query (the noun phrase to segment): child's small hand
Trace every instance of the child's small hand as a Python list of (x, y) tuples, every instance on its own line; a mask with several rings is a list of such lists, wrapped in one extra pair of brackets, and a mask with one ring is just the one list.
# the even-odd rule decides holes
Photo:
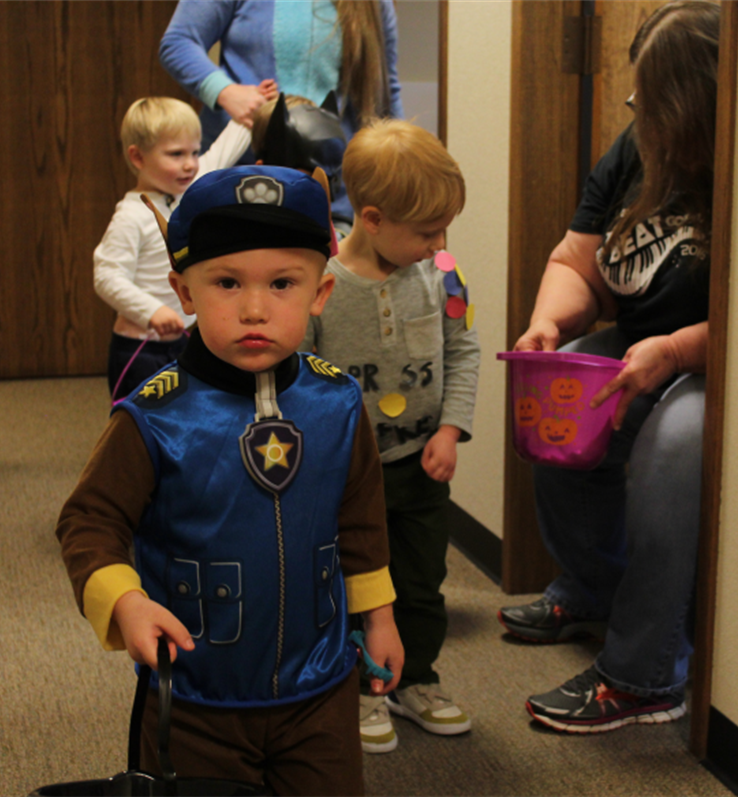
[(436, 433), (427, 442), (421, 458), (421, 464), (429, 477), (440, 482), (449, 482), (454, 476), (457, 459), (456, 445), (460, 435), (460, 430), (456, 427), (448, 425), (442, 425)]
[(370, 687), (373, 694), (378, 695), (385, 695), (396, 688), (400, 680), (404, 663), (404, 650), (394, 621), (392, 605), (389, 604), (363, 613), (366, 649), (372, 659), (378, 666), (386, 668), (394, 673), (393, 679), (387, 683), (383, 682), (380, 678), (371, 678)]
[(194, 649), (195, 645), (188, 630), (169, 610), (137, 591), (132, 591), (125, 594), (117, 601), (113, 610), (113, 618), (119, 627), (128, 652), (132, 659), (140, 664), (146, 664), (157, 670), (157, 649), (159, 637), (164, 636), (168, 638), (171, 660), (175, 661), (177, 654), (177, 646), (189, 651)]
[(149, 321), (149, 327), (155, 331), (160, 337), (164, 337), (176, 334), (181, 335), (184, 330), (184, 324), (179, 314), (164, 304), (154, 313)]
[(279, 89), (276, 80), (272, 79), (266, 79), (261, 82), (258, 87), (259, 92), (264, 96), (265, 100), (269, 101), (279, 96)]

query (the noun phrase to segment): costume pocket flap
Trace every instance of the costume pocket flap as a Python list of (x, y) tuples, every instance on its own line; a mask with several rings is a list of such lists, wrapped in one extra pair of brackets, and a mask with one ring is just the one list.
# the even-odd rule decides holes
[(323, 627), (332, 621), (336, 614), (336, 604), (333, 594), (333, 585), (334, 577), (337, 566), (337, 544), (330, 544), (315, 548), (314, 565), (314, 575), (316, 587), (316, 620), (319, 627)]

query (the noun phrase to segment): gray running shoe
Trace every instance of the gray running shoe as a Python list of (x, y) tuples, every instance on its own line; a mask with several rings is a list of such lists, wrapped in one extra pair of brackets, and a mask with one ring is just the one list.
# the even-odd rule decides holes
[(634, 723), (659, 724), (674, 721), (686, 713), (683, 688), (664, 695), (644, 697), (624, 692), (610, 685), (607, 679), (592, 666), (588, 670), (547, 693), (530, 697), (526, 703), (527, 710), (535, 720), (558, 731), (573, 733), (594, 733), (610, 731)]
[(515, 636), (529, 641), (547, 643), (561, 642), (576, 636), (593, 636), (601, 640), (604, 639), (607, 626), (605, 621), (582, 618), (570, 613), (544, 596), (533, 603), (514, 607), (503, 607), (498, 612), (498, 619), (508, 632)]

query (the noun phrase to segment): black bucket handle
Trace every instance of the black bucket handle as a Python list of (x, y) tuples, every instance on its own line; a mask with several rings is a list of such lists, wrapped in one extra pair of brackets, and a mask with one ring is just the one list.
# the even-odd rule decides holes
[[(167, 638), (159, 637), (157, 650), (159, 685), (158, 750), (158, 758), (164, 781), (167, 795), (176, 795), (176, 775), (171, 760), (169, 749), (172, 695), (172, 670), (170, 653)], [(151, 677), (151, 668), (147, 665), (140, 665), (138, 679), (129, 729), (128, 758), (128, 771), (140, 771), (140, 753), (142, 720)]]

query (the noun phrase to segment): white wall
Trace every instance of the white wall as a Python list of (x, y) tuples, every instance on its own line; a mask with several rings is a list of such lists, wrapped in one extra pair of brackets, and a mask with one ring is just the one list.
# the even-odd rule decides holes
[[(730, 324), (728, 332), (728, 347), (726, 355), (726, 383), (727, 387), (722, 480), (722, 501), (720, 519), (719, 550), (712, 705), (738, 726), (738, 691), (735, 679), (735, 663), (738, 658), (738, 578), (738, 491), (734, 488), (738, 481), (738, 391), (729, 389), (738, 380), (738, 325)], [(734, 180), (731, 269), (734, 276), (738, 271), (738, 170), (735, 171)], [(738, 311), (738, 278), (730, 282), (728, 319), (733, 319)]]
[(438, 79), (439, 15), (439, 0), (396, 0), (395, 4), (398, 23), (398, 72), (402, 87), (402, 98), (406, 119), (437, 135), (438, 129)]
[(452, 484), (452, 499), (495, 534), (502, 536), (505, 413), (505, 367), (495, 359), (496, 352), (505, 350), (507, 313), (508, 207), (512, 4), (510, 0), (475, 2), (468, 0), (449, 0), (448, 79), (448, 149), (460, 165), (465, 177), (467, 189), (467, 206), (450, 227), (447, 248), (456, 258), (469, 283), (471, 301), (475, 306), (477, 327), (483, 352), (473, 440), (461, 446), (457, 474)]

